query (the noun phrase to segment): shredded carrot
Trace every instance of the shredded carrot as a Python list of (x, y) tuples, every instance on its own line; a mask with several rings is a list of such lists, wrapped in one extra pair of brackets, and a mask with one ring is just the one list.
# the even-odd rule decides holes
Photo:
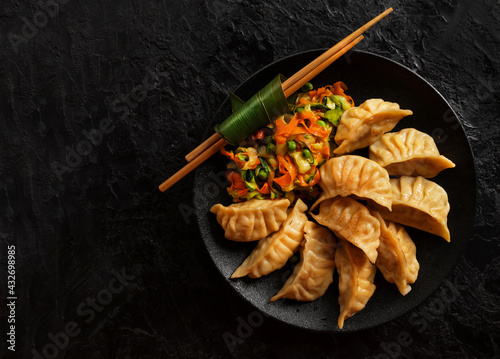
[(260, 189), (256, 189), (262, 194), (269, 194), (270, 192), (270, 187), (268, 182), (266, 182)]
[[(260, 164), (260, 160), (257, 155), (255, 150), (255, 153), (246, 152), (242, 152), (235, 155), (232, 151), (228, 151), (223, 148), (219, 152), (224, 155), (230, 159), (234, 161), (237, 166), (243, 169), (254, 169)], [(240, 159), (240, 156), (247, 156), (248, 158), (249, 159), (245, 160)]]
[(232, 160), (234, 160), (234, 155), (232, 151), (230, 152), (228, 152), (225, 148), (224, 146), (220, 151), (221, 154), (226, 156), (227, 157)]
[(288, 154), (284, 155), (286, 156), (277, 155), (278, 160), (279, 164), (279, 169), (281, 173), (284, 173), (284, 175), (278, 178), (275, 178), (273, 181), (280, 185), (283, 189), (293, 184), (293, 182), (297, 176), (297, 168), (293, 164), (292, 160)]
[(352, 105), (350, 106), (354, 106), (354, 102), (351, 96), (349, 96), (344, 93), (344, 91), (348, 89), (346, 85), (341, 81), (339, 81), (333, 84), (334, 89), (333, 94), (342, 96)]
[[(310, 123), (308, 127), (306, 127), (308, 131), (307, 132), (321, 138), (326, 138), (330, 135), (331, 131), (331, 128), (329, 129), (318, 124), (317, 123), (317, 122), (319, 118), (316, 116), (311, 112), (304, 114), (307, 115), (306, 119), (308, 119)], [(307, 111), (303, 111), (299, 113), (299, 117), (300, 119), (302, 113), (305, 112), (309, 112)]]
[(316, 171), (316, 172), (312, 181), (310, 181), (308, 185), (311, 186), (312, 186), (319, 182), (321, 177), (319, 171)]
[(298, 125), (298, 121), (295, 117), (287, 124), (285, 123), (283, 119), (279, 119), (276, 123), (276, 126), (277, 130), (275, 135), (276, 143), (277, 144), (282, 144), (286, 143), (287, 139), (291, 136), (293, 131), (295, 131)]
[[(233, 159), (237, 166), (241, 168), (243, 168), (248, 161), (246, 160), (241, 160), (236, 154)], [(240, 153), (240, 155), (246, 155), (246, 153)]]
[(330, 156), (330, 146), (328, 142), (327, 143), (326, 141), (325, 146), (322, 146), (315, 157), (318, 163), (324, 158), (327, 162)]
[(228, 176), (228, 180), (230, 181), (231, 185), (228, 189), (228, 192), (237, 191), (238, 196), (242, 196), (246, 194), (248, 192), (248, 188), (242, 178), (240, 174), (235, 172), (230, 172)]
[(308, 94), (310, 96), (311, 100), (310, 102), (302, 99), (299, 100), (300, 103), (304, 103), (305, 104), (313, 102), (321, 103), (322, 102), (324, 97), (327, 97), (332, 95), (332, 93), (329, 88), (329, 86), (325, 86), (327, 87), (322, 87), (315, 90), (309, 91)]
[(332, 95), (332, 93), (329, 88), (326, 88), (325, 86), (325, 91), (321, 94), (318, 100), (319, 103), (323, 103), (322, 102), (324, 98), (324, 97), (328, 97)]
[(309, 101), (304, 98), (300, 98), (299, 101), (300, 104), (302, 104), (306, 105), (310, 103), (310, 101)]
[[(308, 133), (325, 139), (330, 135), (331, 129), (319, 125), (317, 122), (319, 118), (310, 111), (302, 111), (295, 114), (287, 125), (282, 118), (276, 121), (276, 130), (275, 136), (277, 144), (285, 144), (288, 138), (294, 135), (299, 135)], [(305, 119), (309, 120), (309, 125), (307, 125)]]
[(310, 186), (309, 185), (305, 180), (305, 175), (303, 174), (299, 174), (298, 176), (299, 184), (304, 187)]

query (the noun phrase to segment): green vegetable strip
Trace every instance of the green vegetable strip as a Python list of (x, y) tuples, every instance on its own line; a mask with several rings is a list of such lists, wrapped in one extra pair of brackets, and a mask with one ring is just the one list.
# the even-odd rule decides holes
[(215, 126), (215, 131), (230, 144), (235, 145), (257, 130), (265, 126), (275, 118), (286, 113), (288, 109), (288, 103), (282, 88), (281, 82), (286, 78), (282, 75), (278, 75), (268, 84), (230, 116), (222, 123)]

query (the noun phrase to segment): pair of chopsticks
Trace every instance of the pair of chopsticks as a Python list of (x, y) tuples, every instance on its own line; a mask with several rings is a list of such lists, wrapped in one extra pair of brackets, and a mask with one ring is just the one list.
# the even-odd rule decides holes
[[(363, 33), (394, 10), (390, 8), (385, 11), (349, 35), (296, 73), (284, 82), (282, 84), (283, 91), (287, 98), (300, 89), (305, 84), (311, 80), (331, 64), (343, 55), (363, 39), (362, 33)], [(215, 133), (197, 147), (187, 155), (185, 157), (189, 163), (165, 181), (159, 187), (160, 191), (164, 192), (188, 174), (211, 156), (220, 151), (227, 143), (219, 134)]]

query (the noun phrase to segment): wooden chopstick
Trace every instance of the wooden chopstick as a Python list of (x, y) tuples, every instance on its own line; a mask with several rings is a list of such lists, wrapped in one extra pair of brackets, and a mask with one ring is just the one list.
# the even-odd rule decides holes
[[(345, 38), (286, 80), (282, 85), (286, 97), (288, 97), (298, 90), (304, 85), (341, 56), (360, 41), (363, 37), (359, 36), (394, 10), (391, 7), (367, 23)], [(208, 148), (218, 141), (221, 137), (216, 133), (210, 137), (185, 156), (185, 159), (190, 162)], [(339, 56), (335, 56), (338, 52)], [(352, 46), (348, 46), (352, 43)]]
[[(282, 84), (283, 90), (287, 98), (298, 90), (336, 60), (358, 43), (364, 38), (361, 34), (378, 22), (383, 18), (393, 11), (392, 6), (345, 38), (300, 70)], [(159, 186), (160, 191), (164, 192), (206, 160), (216, 153), (228, 143), (216, 132), (184, 157), (189, 163)]]
[(216, 132), (211, 136), (199, 145), (193, 150), (185, 156), (185, 159), (189, 162), (190, 162), (219, 140), (221, 138), (219, 134)]
[(284, 91), (285, 95), (287, 98), (300, 89), (301, 87), (312, 79), (321, 72), (332, 63), (343, 55), (363, 39), (364, 37), (361, 35), (348, 44), (343, 48), (334, 54), (325, 61), (315, 68), (312, 71), (290, 86)]
[(228, 143), (223, 139), (222, 138), (190, 162), (168, 179), (162, 183), (159, 187), (160, 191), (164, 192), (197, 167), (206, 160), (216, 153)]
[[(282, 84), (284, 91), (287, 91), (288, 88), (298, 82), (302, 83), (301, 79), (303, 78), (333, 55), (355, 39), (394, 10), (391, 7), (355, 31), (335, 45), (328, 50), (317, 58), (311, 62), (288, 79)], [(309, 81), (305, 81), (303, 84), (307, 83)]]

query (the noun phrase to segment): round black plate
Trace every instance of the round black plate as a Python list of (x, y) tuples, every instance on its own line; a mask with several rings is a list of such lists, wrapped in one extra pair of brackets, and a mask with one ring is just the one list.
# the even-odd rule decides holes
[[(325, 70), (312, 81), (316, 88), (341, 80), (349, 87), (348, 92), (358, 105), (370, 98), (379, 98), (400, 104), (401, 108), (412, 109), (414, 115), (403, 119), (395, 130), (412, 127), (432, 135), (435, 139), (440, 152), (456, 164), (456, 168), (446, 170), (433, 179), (448, 192), (451, 209), (447, 222), (451, 233), (451, 244), (443, 239), (418, 230), (408, 229), (417, 247), (417, 255), (420, 265), (419, 276), (410, 293), (403, 297), (394, 285), (386, 282), (379, 272), (375, 279), (377, 290), (364, 309), (345, 321), (344, 328), (339, 330), (337, 320), (339, 312), (337, 275), (324, 296), (313, 302), (298, 302), (291, 300), (280, 300), (271, 304), (270, 298), (278, 292), (293, 270), (293, 266), (287, 265), (280, 270), (259, 279), (228, 279), (253, 249), (256, 243), (237, 243), (225, 239), (222, 228), (217, 224), (215, 215), (209, 212), (211, 205), (218, 203), (228, 205), (232, 202), (224, 187), (224, 172), (226, 161), (222, 156), (216, 155), (196, 170), (194, 186), (194, 203), (197, 210), (197, 218), (202, 237), (215, 264), (229, 284), (240, 294), (263, 313), (291, 325), (316, 331), (349, 332), (370, 328), (396, 318), (418, 305), (439, 287), (443, 280), (448, 276), (463, 252), (470, 235), (475, 215), (476, 185), (474, 162), (466, 136), (455, 114), (443, 97), (425, 80), (410, 70), (386, 58), (365, 52), (352, 51)], [(291, 56), (273, 63), (255, 74), (241, 85), (235, 92), (241, 99), (247, 99), (280, 72), (289, 77), (324, 51), (314, 50)], [(230, 101), (225, 101), (219, 110), (214, 122), (222, 122), (230, 113)]]

